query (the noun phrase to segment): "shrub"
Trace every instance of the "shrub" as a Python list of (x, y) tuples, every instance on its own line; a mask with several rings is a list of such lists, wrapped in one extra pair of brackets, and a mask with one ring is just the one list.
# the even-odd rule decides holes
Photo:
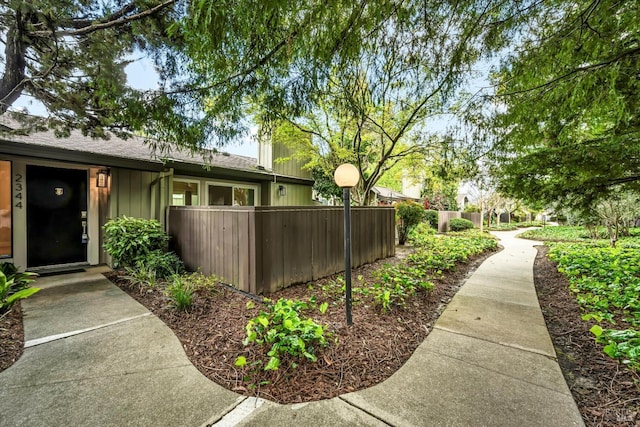
[(461, 218), (452, 218), (449, 223), (449, 229), (452, 231), (461, 231), (468, 230), (473, 228), (473, 222), (467, 219)]
[(114, 264), (121, 267), (134, 267), (137, 261), (144, 259), (151, 253), (155, 251), (167, 252), (168, 247), (169, 237), (164, 231), (161, 224), (155, 220), (148, 220), (123, 216), (108, 221), (104, 226), (105, 235), (104, 238), (104, 248), (108, 254), (112, 257)]
[(423, 221), (429, 224), (432, 228), (437, 230), (438, 229), (438, 225), (439, 219), (438, 211), (432, 210), (425, 210), (423, 216)]
[[(39, 288), (31, 288), (27, 286), (33, 281), (34, 273), (19, 273), (14, 265), (8, 266), (3, 266), (1, 271), (0, 269), (0, 314), (8, 312), (12, 305), (19, 300), (26, 298), (34, 294), (40, 290)], [(5, 274), (3, 270), (7, 270), (10, 274)]]
[(401, 202), (396, 205), (396, 213), (398, 220), (397, 230), (398, 229), (399, 244), (404, 245), (408, 237), (409, 233), (415, 226), (419, 224), (422, 219), (424, 209), (420, 204), (410, 201), (404, 201), (406, 202)]
[[(280, 364), (282, 356), (287, 354), (298, 358), (302, 357), (313, 362), (317, 360), (315, 353), (316, 346), (327, 346), (325, 331), (327, 326), (319, 325), (310, 318), (303, 321), (300, 317), (300, 312), (308, 307), (306, 303), (299, 301), (285, 300), (281, 298), (274, 304), (267, 300), (267, 309), (255, 318), (250, 320), (246, 326), (247, 335), (244, 341), (244, 345), (254, 342), (261, 344), (267, 343), (273, 345), (267, 354), (270, 358), (263, 370), (277, 370)], [(235, 365), (242, 366), (241, 359), (239, 358)]]
[(156, 250), (151, 252), (144, 258), (143, 263), (148, 269), (155, 271), (156, 278), (167, 278), (172, 276), (181, 274), (185, 271), (183, 262), (180, 259), (174, 252), (164, 252), (160, 250)]

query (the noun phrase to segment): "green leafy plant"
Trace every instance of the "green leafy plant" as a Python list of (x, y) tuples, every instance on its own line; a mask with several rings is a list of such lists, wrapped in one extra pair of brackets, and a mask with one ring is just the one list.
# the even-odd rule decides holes
[(156, 278), (167, 278), (177, 274), (181, 274), (185, 271), (183, 262), (180, 259), (174, 252), (165, 252), (161, 250), (156, 250), (151, 252), (139, 261), (142, 261), (142, 265), (149, 269), (155, 271)]
[(10, 279), (4, 272), (0, 271), (0, 314), (4, 314), (9, 311), (12, 305), (18, 301), (26, 298), (38, 292), (41, 289), (33, 287), (27, 287), (31, 281), (32, 273), (27, 273), (26, 277), (23, 276), (17, 283), (15, 280), (17, 273), (16, 271)]
[(165, 290), (165, 294), (171, 301), (173, 306), (178, 310), (187, 311), (191, 308), (194, 291), (192, 286), (185, 278), (185, 276), (175, 275), (171, 279), (171, 281)]
[(157, 282), (156, 270), (146, 265), (143, 260), (139, 260), (134, 267), (125, 267), (126, 275), (123, 277), (128, 280), (133, 285), (139, 287), (140, 292), (142, 292), (146, 289), (155, 287)]
[[(251, 343), (264, 344), (270, 344), (271, 348), (268, 352), (269, 360), (263, 368), (265, 370), (278, 370), (283, 355), (287, 355), (297, 358), (302, 358), (314, 362), (318, 359), (315, 354), (316, 348), (327, 346), (327, 339), (326, 326), (320, 325), (310, 318), (302, 320), (300, 316), (302, 311), (309, 307), (305, 302), (280, 299), (274, 303), (266, 299), (266, 310), (261, 312), (258, 316), (250, 320), (246, 326), (246, 337), (244, 341), (244, 346)], [(241, 363), (240, 358), (235, 363)]]
[(104, 239), (104, 249), (112, 258), (116, 266), (125, 267), (134, 267), (139, 260), (147, 258), (151, 253), (156, 251), (167, 252), (169, 239), (168, 235), (164, 231), (161, 224), (155, 220), (148, 220), (124, 216), (107, 221), (104, 227), (105, 234)]
[(438, 229), (439, 217), (438, 211), (434, 210), (424, 210), (423, 217), (423, 222), (430, 226), (432, 228), (437, 230)]
[(413, 297), (418, 289), (426, 291), (433, 289), (433, 283), (425, 279), (426, 271), (406, 264), (400, 264), (395, 266), (385, 265), (373, 274), (378, 280), (373, 286), (373, 294), (374, 300), (381, 308), (383, 312), (387, 312), (393, 305), (405, 306), (407, 298)]
[[(596, 342), (603, 344), (603, 352), (613, 358), (619, 359), (631, 368), (637, 370), (640, 366), (640, 300), (640, 254), (636, 247), (621, 245), (614, 248), (609, 246), (606, 241), (597, 243), (546, 243), (549, 247), (548, 257), (557, 263), (559, 272), (563, 273), (569, 279), (569, 287), (583, 311), (582, 319), (586, 321), (595, 321), (599, 323), (592, 327), (591, 331), (596, 337)], [(605, 322), (611, 325), (626, 323), (629, 327), (622, 329), (604, 328), (599, 324)]]
[(409, 201), (397, 203), (395, 209), (396, 209), (398, 237), (400, 245), (404, 245), (411, 230), (421, 222), (423, 215), (424, 209), (420, 204)]
[(594, 325), (590, 330), (596, 336), (596, 342), (604, 345), (603, 352), (613, 359), (619, 359), (624, 364), (635, 370), (640, 370), (640, 331), (633, 329), (618, 330), (610, 329), (604, 329), (598, 325)]
[(12, 292), (16, 292), (26, 288), (33, 282), (34, 282), (38, 274), (31, 272), (20, 272), (18, 267), (12, 263), (9, 262), (5, 263), (0, 263), (0, 271), (5, 274), (7, 280), (12, 281)]
[(467, 230), (472, 229), (473, 229), (473, 222), (467, 219), (463, 218), (452, 218), (449, 222), (449, 227), (450, 231), (454, 231), (454, 232)]

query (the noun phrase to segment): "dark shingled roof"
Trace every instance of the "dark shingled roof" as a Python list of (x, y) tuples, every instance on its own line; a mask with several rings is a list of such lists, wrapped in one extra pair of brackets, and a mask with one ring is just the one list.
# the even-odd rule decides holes
[[(125, 140), (114, 135), (110, 135), (109, 139), (95, 139), (83, 135), (78, 131), (72, 131), (69, 137), (57, 138), (52, 131), (48, 130), (43, 132), (34, 132), (28, 135), (21, 135), (14, 133), (0, 132), (0, 138), (5, 140), (38, 146), (51, 147), (78, 152), (97, 154), (112, 157), (137, 160), (160, 164), (167, 162), (175, 162), (210, 166), (228, 169), (243, 170), (260, 173), (269, 173), (258, 168), (256, 158), (204, 150), (200, 153), (191, 153), (187, 150), (172, 147), (171, 151), (164, 153), (154, 152), (151, 146), (142, 138), (134, 136)], [(0, 117), (0, 126), (8, 130), (19, 129), (20, 125), (15, 121), (5, 115)]]

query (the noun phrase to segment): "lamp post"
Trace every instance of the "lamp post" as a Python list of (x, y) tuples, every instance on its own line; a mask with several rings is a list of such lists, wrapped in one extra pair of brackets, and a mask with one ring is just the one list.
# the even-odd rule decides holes
[(354, 165), (346, 163), (341, 165), (335, 170), (334, 179), (337, 185), (343, 189), (344, 209), (344, 230), (345, 274), (346, 296), (345, 300), (346, 304), (346, 313), (347, 325), (352, 325), (352, 309), (351, 270), (351, 243), (350, 220), (350, 190), (358, 183), (360, 176), (358, 169)]

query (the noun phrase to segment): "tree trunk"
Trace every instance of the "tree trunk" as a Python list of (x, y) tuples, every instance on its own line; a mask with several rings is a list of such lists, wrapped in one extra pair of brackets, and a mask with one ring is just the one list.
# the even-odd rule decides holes
[(24, 23), (23, 16), (19, 8), (16, 12), (15, 22), (11, 22), (6, 34), (5, 57), (5, 68), (4, 73), (0, 82), (0, 114), (4, 114), (8, 109), (20, 96), (24, 87), (25, 81), (25, 73), (26, 63), (25, 59), (26, 51), (26, 46), (23, 40), (23, 29)]

